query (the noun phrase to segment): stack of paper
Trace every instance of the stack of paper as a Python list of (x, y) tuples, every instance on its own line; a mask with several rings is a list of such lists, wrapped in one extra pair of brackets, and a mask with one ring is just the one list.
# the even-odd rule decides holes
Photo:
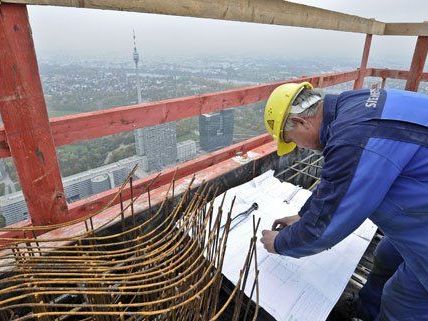
[[(259, 269), (260, 305), (278, 321), (310, 321), (325, 320), (339, 298), (358, 263), (378, 228), (368, 219), (352, 234), (331, 249), (313, 256), (297, 259), (267, 253), (260, 241), (257, 248)], [(289, 198), (296, 190), (296, 186), (289, 183), (281, 182), (273, 176), (273, 171), (269, 171), (247, 183), (227, 191), (224, 209), (228, 209), (234, 196), (237, 196), (231, 218), (248, 209), (255, 201), (260, 208), (253, 212), (257, 219), (261, 218), (258, 239), (261, 239), (261, 230), (270, 229), (275, 219), (296, 214), (311, 194), (308, 190), (300, 189), (288, 204), (282, 201)], [(223, 270), (223, 274), (235, 284), (239, 277), (239, 271), (244, 261), (250, 239), (252, 235), (252, 214), (233, 228), (230, 232)], [(251, 284), (255, 274), (251, 274), (247, 284)], [(221, 195), (215, 201), (218, 205), (224, 195)], [(252, 289), (248, 288), (245, 292), (249, 294)]]

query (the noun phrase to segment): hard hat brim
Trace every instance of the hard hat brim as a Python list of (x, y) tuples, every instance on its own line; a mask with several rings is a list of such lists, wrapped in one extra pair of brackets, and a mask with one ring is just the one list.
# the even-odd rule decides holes
[(294, 142), (286, 143), (282, 141), (279, 141), (278, 144), (277, 148), (277, 152), (278, 156), (282, 156), (291, 152), (296, 148), (296, 144)]

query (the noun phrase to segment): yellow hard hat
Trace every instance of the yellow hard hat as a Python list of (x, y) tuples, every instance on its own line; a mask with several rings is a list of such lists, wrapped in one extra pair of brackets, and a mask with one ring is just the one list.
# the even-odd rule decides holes
[(264, 120), (265, 126), (268, 132), (278, 144), (277, 153), (280, 156), (290, 153), (296, 146), (295, 142), (286, 143), (283, 139), (283, 130), (284, 124), (290, 112), (292, 106), (295, 99), (304, 88), (311, 89), (314, 87), (308, 82), (303, 82), (301, 83), (289, 83), (281, 85), (274, 89), (269, 98), (266, 105), (264, 115)]

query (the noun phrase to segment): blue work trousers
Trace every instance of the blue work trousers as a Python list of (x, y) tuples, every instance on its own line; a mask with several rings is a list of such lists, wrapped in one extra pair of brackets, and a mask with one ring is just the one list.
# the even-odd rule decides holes
[(378, 245), (374, 254), (374, 267), (368, 278), (366, 283), (359, 293), (359, 300), (358, 311), (361, 318), (365, 321), (428, 321), (428, 292), (409, 268), (399, 253), (391, 243), (387, 237), (384, 237)]

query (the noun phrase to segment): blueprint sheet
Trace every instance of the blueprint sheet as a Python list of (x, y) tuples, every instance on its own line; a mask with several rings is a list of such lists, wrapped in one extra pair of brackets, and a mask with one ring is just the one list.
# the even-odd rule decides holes
[[(282, 202), (294, 192), (297, 186), (289, 183), (281, 182), (273, 176), (273, 171), (269, 171), (251, 181), (227, 191), (223, 210), (228, 210), (234, 195), (236, 199), (232, 213), (232, 217), (246, 210), (256, 201), (260, 208), (253, 212), (257, 219), (261, 218), (258, 236), (257, 252), (259, 269), (260, 306), (279, 321), (310, 321), (325, 320), (339, 298), (358, 263), (378, 228), (368, 219), (352, 234), (331, 249), (315, 255), (299, 259), (267, 253), (260, 241), (262, 229), (270, 229), (275, 218), (296, 215), (312, 192), (302, 189), (294, 196), (289, 204)], [(239, 278), (239, 271), (243, 265), (252, 233), (252, 214), (230, 231), (222, 274), (235, 284)], [(254, 268), (251, 273), (247, 285), (252, 283), (254, 276)], [(220, 204), (223, 194), (215, 199), (215, 204)], [(248, 296), (252, 288), (248, 286), (245, 291)]]

